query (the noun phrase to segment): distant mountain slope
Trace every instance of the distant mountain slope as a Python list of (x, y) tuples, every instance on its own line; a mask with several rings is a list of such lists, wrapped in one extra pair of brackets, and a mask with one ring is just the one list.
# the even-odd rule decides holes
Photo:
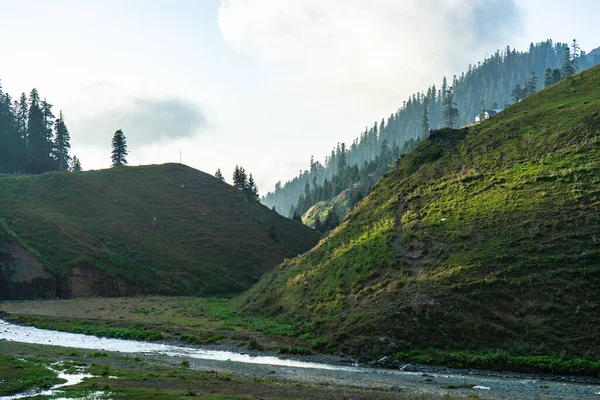
[[(517, 85), (523, 86), (534, 71), (537, 78), (536, 90), (541, 90), (544, 86), (544, 77), (546, 68), (559, 69), (563, 66), (566, 51), (571, 51), (568, 44), (547, 40), (536, 44), (532, 43), (527, 51), (518, 51), (509, 47), (494, 53), (475, 65), (469, 65), (462, 74), (440, 80), (441, 86), (432, 85), (424, 91), (415, 93), (407, 98), (392, 114), (370, 124), (351, 144), (347, 144), (345, 154), (339, 143), (325, 159), (323, 164), (312, 159), (308, 168), (295, 177), (291, 177), (283, 183), (279, 182), (274, 191), (266, 194), (261, 201), (269, 207), (275, 206), (279, 213), (292, 217), (294, 210), (302, 215), (316, 202), (299, 208), (300, 197), (305, 195), (305, 185), (323, 184), (326, 179), (331, 182), (334, 175), (340, 175), (339, 162), (342, 157), (349, 168), (355, 165), (362, 169), (364, 165), (396, 145), (401, 153), (412, 150), (416, 144), (423, 139), (423, 115), (426, 108), (429, 128), (436, 129), (446, 125), (443, 119), (443, 107), (447, 87), (452, 86), (454, 90), (454, 101), (459, 112), (457, 124), (463, 126), (473, 122), (480, 112), (483, 100), (486, 109), (504, 108), (514, 102), (513, 91)], [(596, 49), (585, 57), (581, 56), (575, 60), (580, 72), (600, 63), (600, 55)], [(330, 200), (342, 191), (357, 182), (338, 188), (329, 199)], [(377, 174), (378, 179), (391, 168), (384, 164), (383, 172)], [(341, 138), (349, 136), (345, 134)]]
[(600, 277), (600, 67), (595, 67), (535, 94), (481, 124), (458, 130), (438, 130), (398, 163), (332, 234), (309, 252), (279, 266), (243, 297), (242, 303), (248, 312), (275, 316), (282, 320), (301, 321), (349, 350), (378, 356), (383, 350), (379, 337), (391, 340), (403, 351), (433, 347), (449, 349), (500, 349), (520, 352), (600, 357), (600, 320), (599, 305)]
[(168, 164), (75, 173), (52, 173), (35, 176), (0, 175), (0, 297), (28, 297), (106, 295), (149, 293), (188, 295), (237, 292), (248, 287), (286, 257), (291, 257), (310, 249), (320, 239), (317, 233), (301, 224), (282, 217), (260, 204), (249, 199), (245, 194), (207, 174), (182, 165)]

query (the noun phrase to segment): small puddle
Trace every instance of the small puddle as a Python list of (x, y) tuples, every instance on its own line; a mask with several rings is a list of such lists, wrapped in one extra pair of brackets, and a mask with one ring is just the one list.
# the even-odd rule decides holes
[(104, 338), (80, 334), (46, 330), (25, 326), (16, 325), (0, 320), (0, 339), (14, 342), (34, 344), (50, 345), (81, 349), (129, 353), (143, 353), (149, 355), (165, 355), (175, 357), (181, 357), (203, 359), (219, 361), (229, 361), (256, 364), (330, 370), (364, 372), (373, 370), (365, 368), (346, 366), (340, 366), (278, 358), (273, 356), (254, 356), (233, 352), (209, 350), (187, 347), (145, 342), (118, 339)]
[(67, 374), (62, 372), (56, 371), (58, 374), (58, 378), (66, 380), (66, 382), (56, 385), (49, 389), (45, 391), (28, 391), (20, 394), (8, 396), (0, 397), (0, 400), (11, 400), (22, 399), (37, 396), (55, 396), (61, 393), (58, 389), (65, 387), (76, 385), (82, 382), (86, 378), (90, 378), (94, 376), (86, 373), (72, 374)]

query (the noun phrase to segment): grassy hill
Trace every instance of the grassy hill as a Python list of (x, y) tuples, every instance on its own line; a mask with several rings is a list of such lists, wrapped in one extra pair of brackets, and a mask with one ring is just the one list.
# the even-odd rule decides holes
[(520, 353), (600, 358), (600, 316), (598, 312), (600, 287), (600, 67), (596, 67), (535, 94), (481, 124), (458, 130), (438, 130), (398, 163), (333, 233), (312, 250), (283, 264), (260, 281), (240, 301), (247, 312), (272, 315), (284, 321), (300, 321), (347, 350), (378, 356), (388, 349), (405, 352), (434, 348), (482, 351), (501, 350)]
[(322, 221), (326, 219), (328, 214), (333, 210), (336, 212), (340, 219), (348, 213), (353, 205), (352, 199), (360, 190), (359, 185), (355, 185), (352, 188), (346, 189), (332, 199), (327, 201), (321, 201), (312, 206), (302, 217), (302, 221), (306, 225), (314, 228), (317, 217)]
[(64, 285), (71, 286), (87, 279), (95, 279), (99, 285), (125, 285), (131, 289), (123, 292), (193, 295), (237, 292), (248, 287), (285, 258), (295, 256), (311, 248), (319, 239), (317, 233), (299, 223), (287, 219), (248, 198), (245, 194), (207, 174), (182, 165), (167, 164), (75, 173), (52, 173), (35, 176), (0, 175), (0, 265), (12, 263), (13, 275), (31, 266), (25, 259), (34, 257), (56, 278), (59, 296)]

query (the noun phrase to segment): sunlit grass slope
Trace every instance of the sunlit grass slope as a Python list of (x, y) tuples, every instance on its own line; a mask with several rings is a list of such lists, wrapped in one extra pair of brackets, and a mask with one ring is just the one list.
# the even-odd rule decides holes
[(0, 175), (0, 242), (17, 241), (36, 255), (46, 268), (58, 277), (67, 275), (74, 265), (82, 264), (99, 268), (110, 276), (122, 275), (146, 293), (179, 294), (193, 295), (239, 291), (249, 286), (286, 257), (293, 257), (311, 248), (318, 240), (318, 234), (299, 223), (287, 219), (248, 198), (245, 194), (207, 174), (182, 165), (167, 164), (75, 173), (52, 173), (36, 176), (20, 176)]
[(533, 95), (482, 124), (458, 130), (438, 130), (397, 164), (334, 232), (310, 252), (282, 264), (246, 294), (240, 302), (248, 312), (268, 314), (284, 320), (300, 320), (348, 349), (377, 355), (382, 349), (381, 343), (395, 342), (402, 351), (428, 348), (485, 350), (496, 349), (525, 353), (600, 357), (600, 141), (600, 67), (596, 67)]

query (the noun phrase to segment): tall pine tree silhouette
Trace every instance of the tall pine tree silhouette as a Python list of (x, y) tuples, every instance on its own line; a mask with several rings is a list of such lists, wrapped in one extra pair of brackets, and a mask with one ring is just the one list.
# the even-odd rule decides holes
[(215, 177), (221, 181), (222, 182), (226, 181), (225, 180), (225, 179), (220, 169), (221, 168), (218, 168), (215, 174)]
[(71, 169), (72, 172), (81, 172), (82, 170), (82, 166), (80, 161), (78, 157), (77, 156), (73, 156), (72, 160)]
[(446, 89), (445, 96), (443, 103), (443, 119), (446, 127), (454, 128), (458, 121), (459, 112), (454, 101), (454, 88), (451, 86)]
[(124, 134), (121, 129), (116, 131), (114, 136), (112, 140), (112, 151), (111, 158), (113, 167), (124, 166), (128, 164), (126, 157), (129, 153), (127, 149), (126, 139)]
[(424, 139), (428, 137), (430, 128), (429, 115), (427, 101), (427, 99), (424, 103), (421, 124), (421, 138)]
[(64, 118), (62, 111), (60, 111), (59, 117), (56, 121), (55, 126), (55, 135), (54, 148), (55, 156), (58, 162), (59, 171), (63, 171), (69, 168), (70, 161), (69, 150), (71, 146), (70, 143), (70, 135), (65, 123)]

